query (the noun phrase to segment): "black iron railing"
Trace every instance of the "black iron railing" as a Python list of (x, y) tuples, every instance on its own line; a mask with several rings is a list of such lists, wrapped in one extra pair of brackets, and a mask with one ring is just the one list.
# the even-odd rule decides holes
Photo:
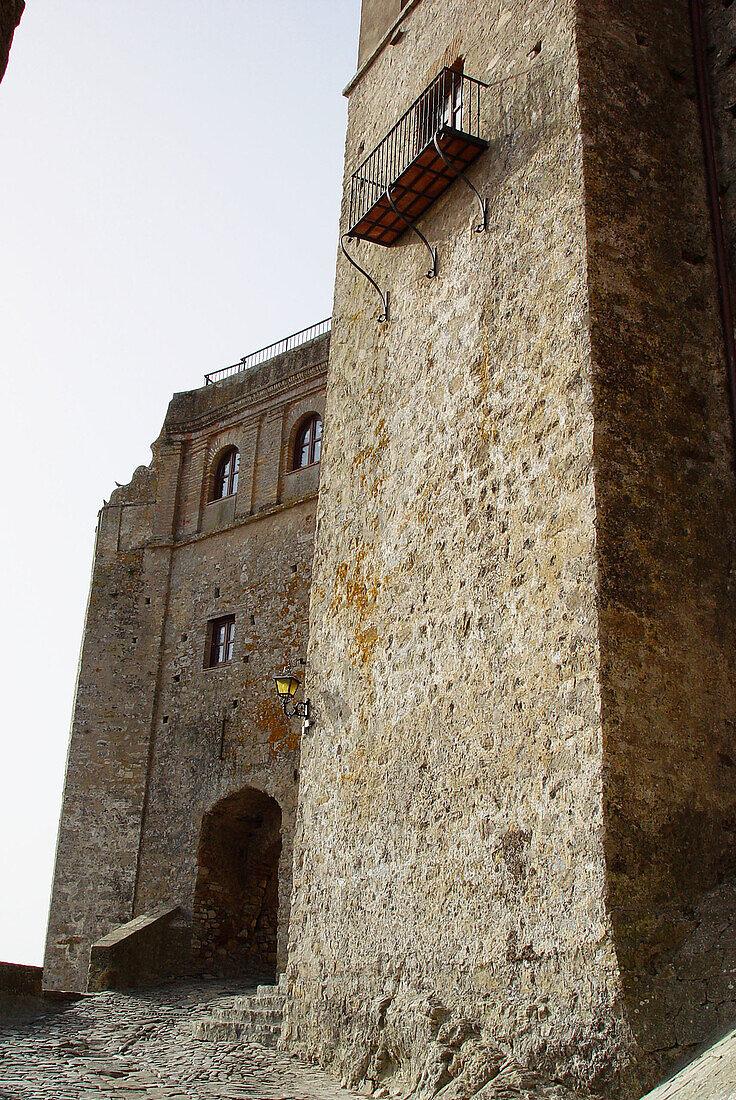
[(481, 92), (489, 85), (453, 69), (444, 68), (426, 89), (422, 92), (378, 145), (361, 163), (352, 176), (350, 198), (350, 227), (356, 226), (433, 140), (435, 135), (443, 131), (462, 133), (477, 139), (481, 138), (480, 127)]
[(258, 365), (330, 332), (331, 328), (331, 316), (322, 321), (247, 355), (235, 364), (210, 373), (205, 374), (205, 385), (210, 385)]

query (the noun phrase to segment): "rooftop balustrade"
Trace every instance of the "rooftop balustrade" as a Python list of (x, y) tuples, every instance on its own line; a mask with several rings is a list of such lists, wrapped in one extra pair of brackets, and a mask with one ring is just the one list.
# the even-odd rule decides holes
[(233, 365), (205, 374), (205, 385), (210, 385), (231, 377), (283, 354), (331, 331), (331, 316), (317, 323), (249, 354)]

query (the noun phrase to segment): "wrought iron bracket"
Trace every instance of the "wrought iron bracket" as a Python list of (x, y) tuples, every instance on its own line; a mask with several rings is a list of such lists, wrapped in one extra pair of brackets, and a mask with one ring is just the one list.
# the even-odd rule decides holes
[(283, 698), (283, 707), (284, 713), (288, 718), (296, 717), (300, 717), (307, 723), (310, 716), (310, 700), (307, 699), (302, 702), (293, 703), (289, 707), (289, 698)]
[(424, 244), (429, 253), (431, 266), (426, 273), (426, 277), (429, 279), (435, 278), (437, 274), (438, 260), (437, 248), (430, 245), (427, 239), (415, 223), (396, 207), (391, 195), (391, 185), (386, 190), (385, 194), (388, 201), (393, 212), (405, 222), (406, 226), (414, 232)]
[(481, 223), (475, 227), (475, 232), (484, 232), (488, 230), (489, 214), (489, 208), (488, 199), (483, 197), (475, 186), (468, 178), (463, 170), (455, 165), (442, 150), (439, 143), (439, 133), (435, 133), (433, 143), (438, 155), (447, 167), (454, 171), (457, 177), (462, 179), (475, 195), (481, 212)]
[(345, 243), (346, 239), (350, 239), (350, 235), (346, 233), (341, 236), (340, 242), (341, 250), (351, 265), (363, 275), (366, 279), (375, 289), (381, 300), (382, 306), (382, 310), (377, 319), (379, 323), (383, 323), (389, 320), (390, 312), (390, 295), (388, 290), (384, 293), (380, 288), (375, 280), (369, 275), (367, 271), (356, 262), (347, 250)]

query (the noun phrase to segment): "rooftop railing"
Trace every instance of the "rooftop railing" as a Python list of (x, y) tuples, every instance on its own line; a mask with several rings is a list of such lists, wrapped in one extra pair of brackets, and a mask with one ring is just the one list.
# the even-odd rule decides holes
[(331, 316), (322, 321), (249, 354), (236, 363), (216, 371), (205, 374), (205, 385), (210, 385), (231, 377), (283, 354), (331, 331)]

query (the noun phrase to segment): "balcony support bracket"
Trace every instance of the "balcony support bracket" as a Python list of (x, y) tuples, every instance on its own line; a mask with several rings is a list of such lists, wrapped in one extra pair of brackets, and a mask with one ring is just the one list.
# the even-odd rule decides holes
[(385, 192), (388, 203), (395, 214), (403, 220), (407, 227), (413, 231), (419, 238), (423, 242), (429, 253), (430, 259), (430, 267), (425, 274), (428, 279), (435, 278), (437, 274), (438, 260), (438, 255), (437, 248), (430, 245), (426, 237), (411, 219), (397, 209), (391, 195), (391, 186), (389, 186)]
[(377, 319), (379, 323), (383, 323), (389, 320), (390, 310), (390, 295), (388, 290), (384, 293), (373, 278), (369, 275), (367, 271), (356, 262), (347, 250), (345, 243), (346, 239), (351, 239), (349, 232), (341, 235), (340, 242), (341, 249), (346, 258), (353, 267), (364, 276), (369, 283), (374, 287), (381, 300), (382, 306), (382, 310)]
[(437, 153), (440, 158), (448, 168), (456, 174), (456, 176), (462, 179), (475, 195), (481, 212), (481, 223), (475, 227), (475, 232), (486, 232), (488, 229), (489, 215), (489, 208), (488, 199), (483, 197), (475, 186), (468, 178), (463, 170), (458, 168), (448, 157), (442, 150), (439, 143), (439, 133), (435, 133), (433, 143)]

